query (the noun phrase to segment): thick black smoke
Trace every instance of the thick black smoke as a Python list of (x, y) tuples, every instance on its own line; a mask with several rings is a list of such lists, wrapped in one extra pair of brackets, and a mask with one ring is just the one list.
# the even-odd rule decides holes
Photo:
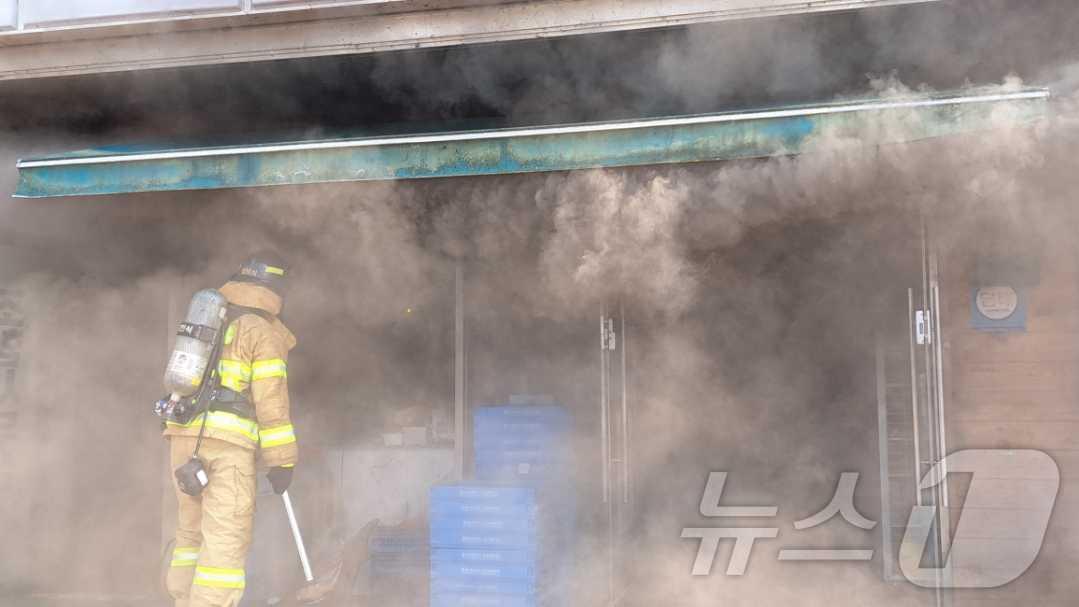
[[(731, 470), (731, 501), (779, 505), (782, 527), (824, 505), (841, 471), (862, 472), (858, 505), (869, 518), (878, 517), (871, 347), (915, 271), (919, 225), (928, 216), (944, 249), (965, 251), (988, 223), (1029, 243), (1070, 238), (1077, 220), (1072, 203), (1075, 111), (1065, 91), (1048, 126), (1019, 125), (1003, 110), (986, 132), (927, 142), (866, 147), (882, 131), (902, 136), (903, 122), (873, 121), (818, 137), (804, 156), (732, 163), (394, 183), (321, 185), (264, 190), (152, 194), (69, 201), (11, 201), (0, 207), (3, 277), (23, 293), (26, 362), (19, 383), (20, 436), (11, 475), (26, 489), (0, 507), (10, 533), (0, 552), (0, 587), (24, 586), (43, 593), (152, 594), (161, 518), (170, 512), (162, 444), (147, 410), (158, 394), (170, 327), (192, 290), (220, 283), (248, 251), (270, 245), (290, 252), (297, 277), (283, 316), (302, 342), (290, 363), (301, 439), (339, 449), (377, 436), (401, 407), (447, 409), (452, 399), (452, 294), (454, 260), (466, 260), (471, 401), (487, 403), (514, 393), (550, 393), (574, 409), (582, 503), (597, 498), (596, 323), (601, 305), (621, 302), (628, 312), (635, 493), (621, 560), (634, 602), (858, 604), (918, 599), (880, 584), (877, 563), (813, 569), (775, 565), (775, 545), (762, 546), (745, 579), (689, 577), (695, 544), (678, 538), (682, 527), (702, 525), (696, 506), (708, 470)], [(890, 96), (977, 83), (1067, 83), (1078, 57), (1067, 33), (1077, 17), (1066, 2), (993, 2), (936, 5), (358, 59), (311, 61), (11, 85), (0, 114), (10, 129), (2, 144), (5, 163), (39, 152), (126, 139), (318, 130), (399, 121), (470, 120), (529, 123), (717, 110), (850, 95)], [(603, 592), (602, 516), (580, 516), (579, 587), (589, 597)], [(874, 543), (874, 535), (827, 527), (807, 543)], [(317, 458), (297, 476), (321, 474)], [(102, 81), (127, 92), (106, 97)], [(32, 516), (48, 522), (30, 528), (20, 522)], [(108, 473), (85, 473), (97, 461)]]

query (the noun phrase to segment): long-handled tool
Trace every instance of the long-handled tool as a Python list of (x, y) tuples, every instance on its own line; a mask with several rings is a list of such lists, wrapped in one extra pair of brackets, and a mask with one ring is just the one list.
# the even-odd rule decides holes
[(310, 583), (314, 581), (307, 554), (288, 492), (286, 491), (281, 494), (284, 504), (291, 529), (301, 563), (303, 570), (306, 582)]

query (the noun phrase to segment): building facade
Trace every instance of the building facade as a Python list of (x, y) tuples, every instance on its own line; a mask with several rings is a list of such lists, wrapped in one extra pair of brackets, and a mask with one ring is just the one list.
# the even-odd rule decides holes
[[(295, 252), (303, 279), (287, 311), (300, 339), (294, 382), (305, 465), (298, 470), (298, 507), (316, 550), (343, 543), (371, 519), (400, 524), (422, 520), (426, 486), (470, 474), (469, 410), (516, 395), (546, 394), (574, 411), (579, 511), (572, 586), (581, 604), (687, 602), (943, 605), (1069, 605), (1075, 465), (1075, 252), (1070, 237), (1069, 112), (1057, 88), (1079, 48), (1029, 43), (1032, 32), (1068, 27), (1075, 11), (1049, 0), (1025, 13), (1013, 2), (980, 9), (964, 2), (739, 0), (669, 2), (414, 0), (330, 2), (187, 0), (82, 3), (0, 0), (0, 186), (14, 196), (0, 213), (0, 431), (12, 469), (6, 525), (43, 522), (0, 548), (0, 595), (68, 604), (82, 600), (156, 604), (159, 560), (173, 517), (166, 456), (149, 412), (171, 331), (191, 291), (226, 276), (239, 250), (270, 242)], [(286, 595), (296, 566), (274, 502), (264, 495), (251, 570), (251, 604)], [(743, 573), (731, 576), (728, 539), (708, 571), (696, 570), (705, 545), (685, 530), (749, 524), (777, 531), (757, 541)], [(923, 482), (950, 455), (972, 449), (1022, 459), (1030, 450), (1048, 454), (1054, 467), (993, 465)], [(776, 506), (775, 520), (718, 520), (702, 500), (714, 471), (730, 474), (722, 503)], [(804, 524), (841, 486), (843, 473), (858, 473), (851, 504), (876, 525)], [(387, 448), (382, 435), (426, 425), (431, 450)], [(862, 552), (839, 562), (790, 562), (821, 546)], [(1008, 578), (1036, 544), (1036, 558), (1005, 584), (969, 589), (954, 580)], [(931, 512), (924, 545), (910, 535), (918, 507)], [(915, 584), (910, 567), (953, 566)]]

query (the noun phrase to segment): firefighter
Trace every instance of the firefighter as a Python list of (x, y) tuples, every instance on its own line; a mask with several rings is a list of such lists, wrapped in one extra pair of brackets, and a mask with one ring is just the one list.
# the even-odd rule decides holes
[[(185, 493), (174, 483), (178, 500), (178, 520), (174, 548), (167, 576), (167, 588), (177, 607), (232, 607), (239, 603), (245, 587), (244, 562), (251, 542), (256, 488), (256, 451), (268, 470), (267, 477), (277, 495), (288, 488), (297, 459), (297, 440), (290, 420), (286, 365), (287, 355), (297, 342), (288, 328), (277, 318), (282, 308), (282, 290), (287, 267), (278, 255), (266, 253), (252, 256), (219, 291), (228, 300), (230, 312), (217, 367), (219, 388), (205, 420), (204, 435), (198, 454), (204, 464), (209, 483), (197, 498)], [(191, 457), (204, 417), (199, 414), (185, 423), (169, 420), (163, 433), (170, 441), (171, 471), (181, 466)]]

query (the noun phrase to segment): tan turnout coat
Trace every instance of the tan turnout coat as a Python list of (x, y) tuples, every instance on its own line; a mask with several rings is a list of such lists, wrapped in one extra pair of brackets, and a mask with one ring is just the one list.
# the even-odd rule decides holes
[[(226, 411), (211, 411), (206, 422), (205, 436), (224, 441), (249, 449), (258, 449), (263, 463), (268, 466), (291, 466), (297, 462), (296, 436), (290, 418), (290, 406), (287, 382), (287, 354), (296, 344), (295, 337), (277, 317), (282, 307), (282, 298), (268, 288), (256, 284), (230, 281), (219, 290), (231, 304), (259, 309), (273, 316), (272, 321), (253, 313), (243, 314), (231, 322), (226, 331), (218, 367), (218, 374), (221, 385), (247, 395), (255, 413), (255, 419), (248, 420)], [(203, 416), (199, 415), (186, 424), (168, 421), (164, 436), (198, 436)]]

